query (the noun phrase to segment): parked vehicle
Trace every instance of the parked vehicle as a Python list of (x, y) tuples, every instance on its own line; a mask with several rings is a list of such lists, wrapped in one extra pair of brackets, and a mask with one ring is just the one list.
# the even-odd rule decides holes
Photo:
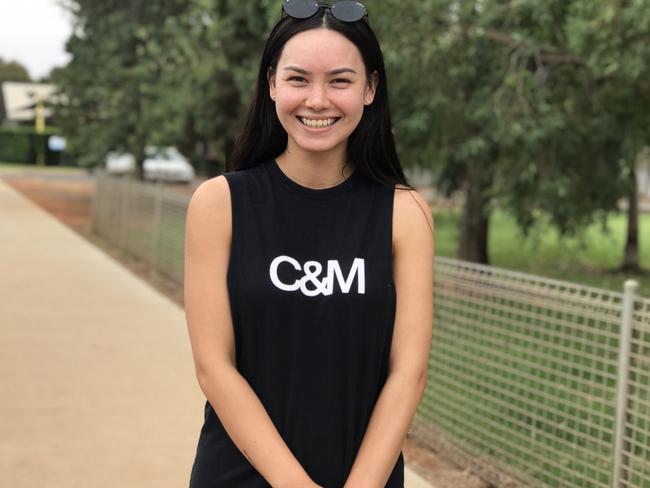
[[(150, 146), (145, 147), (145, 158), (143, 162), (143, 176), (145, 180), (154, 181), (177, 181), (191, 183), (195, 178), (195, 170), (186, 157), (181, 154), (175, 147), (171, 146), (162, 147)], [(107, 172), (113, 174), (132, 174), (135, 170), (135, 157), (128, 153), (111, 152), (107, 154), (105, 162)]]
[(191, 183), (195, 177), (195, 172), (193, 167), (185, 156), (182, 155), (175, 147), (171, 146), (160, 148), (152, 146), (148, 146), (145, 150), (146, 157), (143, 163), (144, 174), (144, 178), (148, 180), (181, 181)]
[(108, 153), (105, 159), (105, 168), (108, 173), (117, 175), (130, 174), (134, 172), (135, 168), (135, 159), (133, 155), (128, 153), (122, 153), (113, 151)]

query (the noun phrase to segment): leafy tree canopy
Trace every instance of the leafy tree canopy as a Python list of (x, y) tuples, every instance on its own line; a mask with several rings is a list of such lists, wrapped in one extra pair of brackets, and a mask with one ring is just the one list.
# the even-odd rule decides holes
[(7, 61), (0, 57), (0, 83), (7, 81), (26, 82), (31, 81), (27, 68), (17, 61)]

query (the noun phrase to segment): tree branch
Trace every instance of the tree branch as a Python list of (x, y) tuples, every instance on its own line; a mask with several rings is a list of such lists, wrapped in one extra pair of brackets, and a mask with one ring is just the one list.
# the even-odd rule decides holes
[(543, 62), (554, 65), (557, 64), (572, 64), (580, 66), (587, 66), (587, 62), (582, 58), (571, 53), (565, 52), (551, 46), (544, 46), (542, 45), (532, 46), (525, 41), (516, 40), (509, 35), (493, 29), (485, 29), (485, 34), (487, 38), (513, 49), (528, 45), (528, 47), (534, 47), (539, 54), (539, 59)]

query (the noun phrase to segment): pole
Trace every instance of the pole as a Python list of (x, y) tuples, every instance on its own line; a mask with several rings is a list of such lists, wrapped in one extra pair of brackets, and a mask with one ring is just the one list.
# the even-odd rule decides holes
[(639, 284), (634, 280), (626, 280), (624, 284), (624, 291), (622, 307), (621, 327), (619, 339), (618, 370), (616, 401), (614, 443), (614, 457), (611, 488), (621, 488), (621, 480), (627, 479), (627, 471), (624, 461), (625, 457), (624, 446), (625, 424), (627, 419), (628, 397), (628, 388), (631, 338), (635, 298)]

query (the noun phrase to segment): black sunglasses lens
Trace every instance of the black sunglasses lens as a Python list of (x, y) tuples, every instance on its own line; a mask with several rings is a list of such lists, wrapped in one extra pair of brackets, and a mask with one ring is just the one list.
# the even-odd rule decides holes
[(334, 3), (331, 8), (332, 14), (338, 19), (345, 22), (354, 22), (362, 19), (367, 13), (365, 6), (358, 2), (352, 1), (344, 0)]
[(294, 18), (303, 19), (308, 18), (315, 14), (318, 10), (318, 3), (313, 0), (285, 0), (283, 7), (286, 13), (290, 16)]

